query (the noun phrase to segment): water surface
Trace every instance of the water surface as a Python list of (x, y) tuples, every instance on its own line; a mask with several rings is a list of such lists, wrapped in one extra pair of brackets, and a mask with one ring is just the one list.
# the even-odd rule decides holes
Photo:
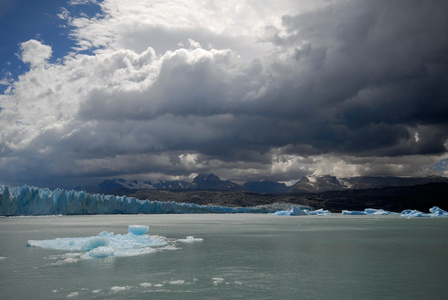
[[(398, 216), (347, 216), (335, 215), (324, 217), (308, 216), (284, 217), (256, 214), (218, 215), (112, 215), (0, 218), (0, 299), (57, 299), (66, 298), (93, 299), (282, 299), (445, 299), (448, 292), (448, 218), (405, 219)], [(129, 224), (150, 225), (149, 234), (163, 236), (172, 241), (190, 236), (201, 237), (204, 241), (189, 244), (173, 242), (177, 250), (163, 250), (140, 256), (128, 257), (100, 258), (62, 263), (70, 255), (63, 251), (25, 247), (28, 240), (53, 239), (59, 237), (81, 237), (98, 235), (102, 230), (124, 235)]]

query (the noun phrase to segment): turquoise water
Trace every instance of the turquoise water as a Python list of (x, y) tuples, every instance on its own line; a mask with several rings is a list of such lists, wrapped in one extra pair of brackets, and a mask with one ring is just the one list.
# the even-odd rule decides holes
[[(277, 217), (269, 215), (121, 215), (0, 218), (0, 299), (224, 299), (446, 299), (448, 294), (448, 218), (405, 219), (398, 216), (347, 216), (335, 215), (324, 217), (303, 216), (299, 217)], [(166, 237), (172, 246), (153, 253), (131, 257), (99, 258), (87, 260), (71, 259), (67, 251), (25, 247), (28, 240), (52, 239), (60, 237), (82, 237), (98, 235), (102, 230), (124, 235), (129, 224), (150, 225), (149, 234)], [(203, 238), (202, 242), (188, 244), (174, 242), (189, 236)]]

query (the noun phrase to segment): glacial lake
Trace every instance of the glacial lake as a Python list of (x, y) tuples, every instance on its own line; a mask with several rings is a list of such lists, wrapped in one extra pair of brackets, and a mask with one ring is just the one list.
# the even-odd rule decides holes
[[(406, 219), (399, 216), (343, 216), (339, 214), (328, 216), (276, 216), (261, 214), (197, 214), (193, 215), (108, 215), (29, 217), (0, 217), (0, 299), (448, 299), (448, 218), (418, 218)], [(150, 225), (148, 234), (166, 238), (170, 245), (151, 253), (137, 256), (82, 259), (68, 251), (27, 247), (27, 241), (72, 237), (96, 236), (103, 231), (126, 234), (130, 224)], [(178, 242), (189, 235), (204, 241), (189, 243)]]

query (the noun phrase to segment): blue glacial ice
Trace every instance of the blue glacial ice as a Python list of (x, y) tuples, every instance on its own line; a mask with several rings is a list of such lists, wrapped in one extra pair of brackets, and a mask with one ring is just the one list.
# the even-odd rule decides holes
[(305, 210), (305, 212), (309, 215), (326, 216), (332, 215), (331, 214), (331, 212), (327, 210), (325, 210), (321, 208), (322, 209), (312, 210)]
[(138, 227), (129, 226), (129, 232), (126, 234), (115, 234), (111, 232), (103, 231), (96, 236), (86, 237), (75, 237), (57, 238), (49, 240), (30, 240), (26, 243), (28, 247), (33, 247), (60, 250), (73, 251), (81, 251), (87, 253), (86, 257), (129, 256), (141, 254), (144, 252), (154, 252), (153, 247), (158, 247), (167, 245), (167, 244), (164, 238), (156, 237), (151, 237), (150, 235), (142, 234), (137, 235), (132, 233), (136, 227), (139, 234)]
[[(55, 264), (72, 263), (82, 259), (101, 258), (112, 257), (125, 257), (146, 254), (155, 252), (159, 249), (174, 249), (168, 247), (170, 243), (167, 238), (158, 236), (151, 236), (146, 234), (148, 226), (140, 225), (130, 225), (126, 234), (115, 234), (111, 232), (103, 231), (96, 236), (84, 237), (74, 237), (58, 238), (46, 240), (28, 240), (26, 246), (31, 247), (69, 251), (76, 253), (67, 253), (61, 256), (64, 260)], [(203, 240), (200, 238), (195, 238), (189, 235), (186, 239), (170, 240), (173, 243), (179, 242), (190, 243)]]
[[(290, 204), (280, 203), (250, 207), (230, 207), (210, 205), (201, 205), (189, 203), (178, 203), (173, 201), (169, 202), (153, 200), (140, 200), (130, 197), (94, 194), (78, 191), (59, 189), (51, 190), (25, 186), (13, 188), (0, 185), (0, 216), (25, 216), (48, 215), (74, 215), (107, 214), (183, 214), (206, 213), (270, 213), (281, 216), (300, 216), (307, 215), (330, 216), (331, 212), (322, 209), (314, 210), (307, 206), (294, 206), (290, 209)], [(429, 214), (414, 210), (405, 210), (400, 214), (404, 217), (448, 217), (448, 213), (437, 207), (432, 207)], [(386, 215), (397, 214), (381, 209), (374, 209), (368, 208), (363, 211), (355, 211), (343, 210), (341, 215)], [(132, 228), (135, 234), (144, 234), (145, 227), (139, 228)]]
[(305, 206), (293, 206), (291, 209), (287, 210), (283, 210), (273, 213), (273, 215), (282, 216), (295, 216), (314, 215), (325, 216), (332, 215), (330, 214), (332, 213), (327, 210), (320, 209), (316, 210), (311, 210), (309, 207)]
[(0, 216), (65, 215), (116, 214), (172, 214), (215, 213), (272, 213), (280, 209), (275, 205), (270, 205), (250, 207), (230, 207), (210, 205), (202, 205), (187, 203), (177, 203), (173, 201), (169, 202), (153, 200), (139, 200), (131, 197), (94, 194), (90, 194), (82, 191), (78, 191), (59, 189), (51, 190), (26, 186), (11, 188), (7, 186), (0, 186)]
[(142, 235), (147, 233), (149, 229), (149, 226), (141, 225), (129, 225), (128, 227), (128, 231), (133, 234), (136, 235)]
[(410, 210), (410, 209), (402, 211), (401, 216), (404, 217), (408, 218), (415, 217), (448, 217), (448, 212), (436, 206), (433, 206), (429, 211), (431, 212), (427, 213), (424, 213), (417, 210)]
[(367, 208), (363, 211), (354, 211), (344, 210), (342, 211), (342, 215), (395, 215), (398, 213), (382, 210), (384, 209), (377, 209)]

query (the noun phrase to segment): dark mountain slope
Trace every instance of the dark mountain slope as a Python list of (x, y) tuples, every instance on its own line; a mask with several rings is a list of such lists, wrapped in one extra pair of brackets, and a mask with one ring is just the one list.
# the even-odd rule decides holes
[(433, 206), (438, 206), (446, 210), (448, 209), (448, 183), (428, 183), (430, 184), (400, 187), (390, 187), (370, 189), (353, 190), (330, 191), (319, 193), (300, 193), (278, 194), (262, 194), (239, 191), (234, 192), (220, 191), (181, 191), (177, 192), (154, 190), (140, 190), (127, 193), (127, 196), (135, 197), (142, 200), (147, 199), (152, 200), (194, 203), (205, 205), (236, 206), (246, 207), (273, 203), (278, 202), (307, 205), (317, 209), (321, 208), (329, 210), (333, 212), (341, 212), (341, 210), (363, 210), (366, 208), (380, 208), (391, 211), (400, 212), (405, 209), (415, 209), (426, 212)]

